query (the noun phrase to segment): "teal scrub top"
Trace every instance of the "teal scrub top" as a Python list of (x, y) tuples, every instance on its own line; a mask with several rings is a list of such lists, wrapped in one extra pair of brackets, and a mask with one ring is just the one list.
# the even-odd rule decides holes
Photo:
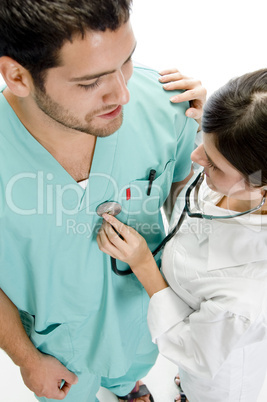
[[(124, 120), (120, 129), (109, 137), (97, 139), (88, 185), (84, 191), (41, 144), (35, 140), (21, 123), (1, 92), (0, 97), (1, 128), (0, 132), (0, 286), (21, 312), (26, 329), (32, 341), (42, 352), (53, 355), (74, 372), (85, 370), (107, 377), (118, 377), (124, 375), (134, 359), (140, 338), (148, 330), (146, 320), (148, 296), (134, 275), (123, 277), (115, 275), (111, 269), (110, 257), (98, 250), (96, 238), (102, 220), (96, 213), (97, 206), (106, 201), (118, 201), (123, 208), (117, 218), (137, 229), (146, 239), (151, 249), (155, 248), (164, 236), (160, 209), (169, 192), (172, 182), (183, 180), (189, 173), (191, 164), (190, 158), (197, 126), (194, 120), (188, 119), (185, 115), (188, 103), (174, 105), (169, 100), (170, 93), (164, 91), (154, 70), (136, 67), (133, 76), (129, 82), (130, 102), (124, 108)], [(149, 173), (152, 168), (157, 171), (150, 196), (147, 195)], [(119, 268), (126, 269), (122, 263)]]

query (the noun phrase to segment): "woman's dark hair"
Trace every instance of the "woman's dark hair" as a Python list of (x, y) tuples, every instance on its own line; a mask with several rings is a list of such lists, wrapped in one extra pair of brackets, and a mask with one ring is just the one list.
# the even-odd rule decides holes
[(208, 100), (204, 108), (204, 113), (202, 123), (203, 132), (207, 133), (214, 134), (215, 146), (219, 151), (238, 171), (242, 173), (248, 183), (255, 186), (260, 186), (267, 185), (267, 80), (267, 69), (263, 69), (258, 71), (246, 74), (238, 78), (233, 79), (213, 94)]
[(59, 51), (66, 40), (71, 41), (74, 35), (79, 34), (84, 37), (86, 30), (101, 31), (108, 29), (114, 31), (129, 19), (131, 0), (19, 0), (0, 0), (0, 56), (8, 56), (15, 60), (28, 70), (31, 74), (36, 85), (43, 89), (44, 72), (48, 69), (57, 66), (60, 62), (58, 56)]

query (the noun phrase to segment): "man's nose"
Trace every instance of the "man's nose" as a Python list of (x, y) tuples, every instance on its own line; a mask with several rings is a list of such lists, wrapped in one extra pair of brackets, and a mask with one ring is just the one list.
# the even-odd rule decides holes
[(103, 98), (104, 102), (110, 104), (124, 105), (129, 102), (130, 96), (129, 91), (127, 87), (127, 83), (123, 74), (121, 70), (114, 72), (110, 77), (109, 89), (108, 93), (105, 94)]

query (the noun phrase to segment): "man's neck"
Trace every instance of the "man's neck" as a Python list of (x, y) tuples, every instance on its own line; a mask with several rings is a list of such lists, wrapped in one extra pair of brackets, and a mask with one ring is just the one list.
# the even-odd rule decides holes
[(63, 127), (56, 123), (54, 125), (34, 104), (30, 104), (23, 98), (19, 98), (13, 95), (7, 88), (4, 92), (4, 95), (23, 125), (36, 140), (49, 152), (76, 181), (80, 181), (89, 177), (90, 170), (93, 158), (96, 141), (96, 137), (88, 134), (76, 131)]

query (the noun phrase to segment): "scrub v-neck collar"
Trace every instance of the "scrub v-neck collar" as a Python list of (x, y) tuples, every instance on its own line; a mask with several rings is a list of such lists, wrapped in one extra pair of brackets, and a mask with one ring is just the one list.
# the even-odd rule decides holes
[(98, 137), (96, 143), (91, 168), (87, 187), (83, 190), (79, 184), (74, 179), (62, 166), (30, 133), (22, 123), (3, 94), (4, 87), (1, 90), (0, 103), (13, 129), (8, 132), (8, 137), (13, 137), (13, 143), (20, 145), (24, 148), (23, 152), (29, 163), (36, 169), (36, 163), (39, 170), (44, 169), (53, 174), (57, 182), (64, 186), (75, 185), (79, 188), (81, 196), (80, 203), (80, 208), (82, 208), (82, 201), (86, 191), (90, 191), (89, 205), (94, 204), (103, 200), (109, 184), (109, 180), (103, 180), (99, 186), (98, 183), (99, 174), (108, 178), (112, 177), (112, 173), (117, 143), (118, 131), (107, 137)]

